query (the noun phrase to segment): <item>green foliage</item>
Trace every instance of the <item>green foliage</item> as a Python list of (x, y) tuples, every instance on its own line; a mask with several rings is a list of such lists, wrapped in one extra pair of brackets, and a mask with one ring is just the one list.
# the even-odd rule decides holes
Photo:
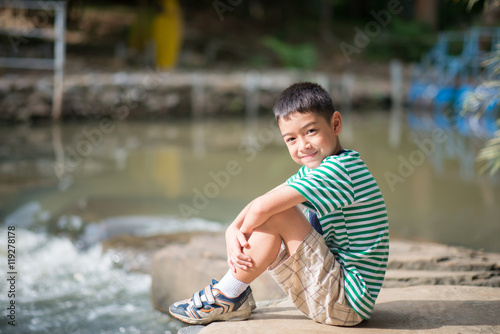
[[(491, 139), (487, 142), (485, 146), (479, 153), (477, 157), (479, 161), (483, 161), (484, 164), (480, 171), (483, 172), (490, 170), (491, 176), (500, 170), (500, 130), (496, 132), (495, 137)], [(498, 120), (497, 123), (500, 128), (500, 120)]]
[(415, 20), (404, 20), (398, 17), (394, 16), (389, 26), (381, 32), (380, 36), (373, 38), (366, 51), (367, 57), (372, 59), (385, 60), (396, 57), (403, 60), (410, 61), (418, 61), (423, 53), (424, 54), (436, 43), (436, 36), (427, 25)]
[[(462, 108), (462, 114), (467, 113), (473, 113), (479, 118), (485, 111), (486, 107), (493, 98), (500, 102), (500, 80), (491, 80), (483, 84), (484, 87), (490, 89), (495, 92), (494, 94), (482, 95), (478, 93), (470, 94), (464, 102)], [(488, 141), (479, 153), (477, 159), (484, 163), (480, 171), (485, 172), (489, 169), (491, 176), (500, 170), (500, 130), (498, 130), (493, 138)], [(485, 61), (485, 65), (492, 67), (492, 70), (497, 78), (500, 71), (500, 45), (498, 45), (496, 51)], [(498, 119), (497, 122), (500, 128), (500, 119)]]
[(459, 29), (461, 27), (473, 25), (475, 21), (479, 20), (482, 15), (485, 3), (485, 1), (471, 0), (473, 1), (465, 0), (449, 0), (445, 1), (440, 1), (438, 19), (442, 30)]
[(282, 41), (274, 37), (268, 37), (264, 39), (263, 44), (272, 50), (280, 60), (283, 66), (287, 68), (312, 69), (316, 66), (317, 60), (317, 53), (313, 44), (307, 43), (293, 45)]

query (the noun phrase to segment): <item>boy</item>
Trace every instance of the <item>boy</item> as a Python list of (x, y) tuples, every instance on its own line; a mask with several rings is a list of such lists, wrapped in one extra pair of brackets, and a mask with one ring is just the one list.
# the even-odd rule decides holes
[[(293, 160), (302, 166), (297, 173), (281, 185), (254, 200), (246, 206), (228, 228), (226, 232), (228, 263), (230, 268), (220, 282), (214, 281), (203, 290), (194, 294), (192, 298), (175, 303), (170, 308), (170, 314), (186, 323), (205, 324), (219, 320), (242, 320), (249, 319), (254, 303), (249, 284), (267, 269), (283, 290), (290, 295), (294, 304), (308, 317), (323, 324), (343, 326), (352, 326), (369, 319), (384, 278), (388, 256), (388, 224), (386, 207), (378, 186), (357, 152), (343, 149), (338, 137), (342, 129), (342, 117), (336, 110), (328, 93), (318, 85), (308, 82), (295, 84), (283, 91), (273, 109), (282, 135)], [(297, 206), (302, 203), (309, 211), (309, 222)]]

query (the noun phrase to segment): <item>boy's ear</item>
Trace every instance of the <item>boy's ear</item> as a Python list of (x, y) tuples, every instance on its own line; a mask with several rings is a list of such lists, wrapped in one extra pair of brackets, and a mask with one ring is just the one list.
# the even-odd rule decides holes
[(330, 123), (335, 134), (335, 135), (339, 135), (341, 133), (342, 127), (342, 119), (341, 114), (337, 111), (335, 111), (332, 115), (330, 121)]

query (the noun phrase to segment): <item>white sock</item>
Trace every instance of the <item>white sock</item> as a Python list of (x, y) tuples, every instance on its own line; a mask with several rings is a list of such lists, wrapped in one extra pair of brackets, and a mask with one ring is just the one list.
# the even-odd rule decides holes
[(218, 283), (213, 286), (218, 289), (226, 296), (230, 298), (234, 298), (240, 296), (247, 288), (251, 284), (244, 283), (235, 278), (230, 269)]

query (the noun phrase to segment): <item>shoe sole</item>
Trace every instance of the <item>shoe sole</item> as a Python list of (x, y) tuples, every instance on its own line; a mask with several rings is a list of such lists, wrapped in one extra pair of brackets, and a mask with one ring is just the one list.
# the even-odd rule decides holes
[(256, 309), (256, 302), (254, 298), (252, 293), (250, 293), (248, 297), (248, 299), (251, 310), (252, 311)]
[(208, 318), (196, 319), (191, 318), (169, 312), (175, 318), (184, 322), (191, 324), (201, 325), (208, 324), (215, 321), (238, 321), (247, 320), (251, 315), (251, 308), (249, 307), (242, 310), (220, 314), (220, 315)]

